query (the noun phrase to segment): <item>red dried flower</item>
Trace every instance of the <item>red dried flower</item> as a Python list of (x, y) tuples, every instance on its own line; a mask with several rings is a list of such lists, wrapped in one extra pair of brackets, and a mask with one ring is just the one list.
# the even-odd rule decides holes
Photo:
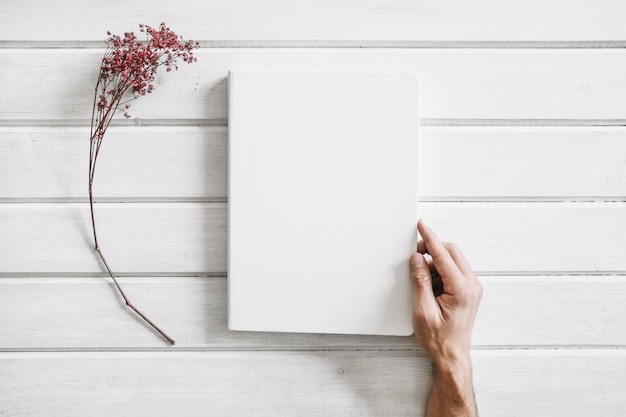
[(154, 90), (153, 82), (159, 67), (164, 66), (168, 72), (179, 67), (175, 64), (179, 58), (188, 63), (197, 62), (193, 52), (198, 46), (197, 42), (185, 41), (162, 22), (158, 29), (143, 24), (139, 25), (140, 31), (146, 34), (146, 41), (139, 41), (133, 32), (126, 32), (123, 37), (107, 32), (107, 49), (103, 58), (96, 88), (100, 93), (100, 100), (97, 104), (97, 110), (102, 110), (103, 114), (94, 114), (95, 123), (91, 131), (106, 127), (126, 92), (130, 89), (134, 95), (131, 100), (150, 93)]
[[(176, 63), (179, 58), (188, 63), (197, 62), (193, 50), (199, 47), (197, 42), (185, 41), (162, 22), (158, 29), (143, 24), (139, 25), (140, 31), (146, 35), (146, 41), (139, 41), (133, 32), (126, 32), (123, 37), (107, 32), (106, 49), (100, 68), (100, 72), (96, 84), (92, 116), (90, 144), (89, 183), (89, 198), (95, 248), (108, 272), (128, 306), (132, 309), (172, 343), (175, 342), (131, 304), (124, 293), (103, 256), (97, 240), (93, 201), (93, 182), (97, 158), (104, 135), (115, 113), (121, 104), (126, 119), (130, 117), (127, 111), (130, 106), (129, 102), (152, 92), (158, 68), (164, 66), (169, 71), (178, 69)], [(125, 98), (127, 92), (131, 92), (133, 96)]]

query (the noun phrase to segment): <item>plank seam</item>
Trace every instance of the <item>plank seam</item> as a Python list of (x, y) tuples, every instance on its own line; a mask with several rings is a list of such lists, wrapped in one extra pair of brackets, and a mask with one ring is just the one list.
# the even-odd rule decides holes
[[(48, 279), (59, 278), (77, 279), (84, 278), (96, 278), (109, 279), (108, 273), (104, 272), (0, 272), (0, 279), (8, 279), (15, 278), (19, 279), (40, 278)], [(118, 278), (222, 278), (227, 279), (227, 273), (222, 271), (212, 272), (122, 272), (116, 272), (115, 275)]]
[[(227, 127), (228, 123), (227, 119), (143, 119), (139, 118), (127, 119), (118, 118), (113, 120), (110, 125), (110, 128), (121, 127), (200, 127)], [(89, 129), (91, 120), (71, 119), (4, 119), (0, 121), (0, 128), (22, 128), (27, 127), (50, 128), (82, 128)]]
[[(227, 197), (101, 197), (99, 198), (94, 198), (94, 203), (99, 204), (144, 204), (148, 203), (155, 204), (199, 204), (228, 203)], [(19, 197), (17, 198), (0, 198), (0, 204), (34, 204), (66, 204), (89, 203), (88, 197)]]
[[(442, 118), (438, 119), (423, 119), (419, 122), (421, 127), (622, 127), (626, 126), (626, 119), (463, 119)], [(147, 119), (135, 118), (133, 119), (116, 119), (111, 123), (111, 127), (228, 127), (228, 119)], [(25, 128), (29, 127), (46, 128), (73, 128), (78, 127), (89, 128), (90, 120), (52, 119), (1, 119), (0, 128)]]
[(609, 203), (613, 202), (617, 203), (626, 202), (626, 196), (609, 197), (605, 196), (525, 196), (521, 197), (513, 196), (499, 196), (495, 197), (485, 196), (473, 196), (469, 197), (461, 196), (443, 197), (425, 196), (419, 198), (419, 201), (425, 203)]
[[(434, 40), (309, 40), (205, 40), (198, 40), (201, 48), (223, 49), (238, 48), (268, 49), (285, 48), (303, 48), (307, 49), (326, 48), (387, 49), (401, 48), (406, 49), (621, 49), (626, 48), (626, 40), (608, 40), (538, 41), (492, 41)], [(105, 49), (104, 41), (25, 40), (2, 40), (0, 44), (0, 49)]]
[[(483, 271), (477, 270), (473, 272), (480, 278), (525, 278), (532, 279), (533, 277), (540, 278), (556, 278), (560, 277), (564, 279), (580, 277), (605, 277), (622, 278), (626, 279), (626, 271), (618, 270), (576, 271)], [(190, 272), (157, 272), (153, 271), (137, 272), (122, 272), (116, 272), (116, 277), (123, 278), (220, 278), (227, 279), (228, 275), (226, 271)], [(89, 278), (109, 278), (106, 272), (69, 272), (0, 272), (0, 279), (9, 279), (16, 278), (20, 279), (37, 278), (66, 278), (70, 279)]]
[[(583, 196), (539, 197), (530, 196), (526, 197), (503, 196), (491, 197), (467, 197), (463, 196), (443, 197), (424, 196), (419, 198), (419, 203), (513, 203), (517, 204), (550, 203), (621, 203), (626, 202), (626, 196), (613, 197), (599, 196)], [(94, 199), (95, 204), (196, 204), (228, 203), (228, 197), (224, 196), (216, 197), (102, 197)], [(0, 205), (23, 204), (79, 204), (88, 203), (88, 197), (5, 197), (0, 199)]]
[[(41, 348), (0, 348), (0, 353), (131, 353), (140, 352), (163, 353), (177, 353), (248, 352), (268, 353), (307, 352), (348, 352), (415, 353), (422, 357), (428, 357), (420, 347), (399, 347), (369, 348), (361, 346), (333, 346), (314, 348), (298, 346), (281, 345), (281, 347), (271, 346), (266, 347), (261, 346), (241, 347), (234, 346), (214, 347), (136, 347), (103, 348), (93, 347), (65, 348), (61, 347)], [(621, 353), (626, 350), (626, 345), (519, 345), (515, 346), (497, 345), (471, 346), (472, 353), (478, 352), (482, 353), (486, 352), (529, 353), (541, 351), (559, 352), (572, 354), (581, 351), (593, 351)], [(411, 340), (413, 336), (407, 336), (407, 340)]]

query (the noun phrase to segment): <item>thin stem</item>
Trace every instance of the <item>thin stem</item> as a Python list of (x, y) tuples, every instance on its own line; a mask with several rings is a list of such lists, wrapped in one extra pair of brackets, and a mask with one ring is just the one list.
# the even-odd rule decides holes
[(132, 304), (121, 287), (119, 283), (112, 272), (101, 251), (100, 248), (96, 248), (96, 252), (97, 251), (106, 269), (124, 300), (127, 306), (131, 308), (134, 311), (143, 319), (165, 338), (173, 345), (175, 344), (175, 340), (170, 337), (153, 322), (148, 318), (138, 309)]
[[(93, 178), (94, 172), (90, 167), (89, 190), (89, 198), (91, 217), (94, 239), (95, 249), (98, 253), (107, 271), (128, 307), (129, 307), (173, 345), (175, 344), (175, 340), (169, 336), (137, 308), (132, 304), (115, 277), (103, 255), (97, 239), (94, 210), (93, 195)], [(90, 163), (94, 169), (95, 167), (95, 158)], [(95, 156), (97, 157), (97, 152)]]
[[(94, 240), (95, 249), (98, 253), (108, 273), (125, 302), (127, 306), (133, 310), (137, 314), (173, 345), (176, 341), (169, 336), (136, 307), (132, 303), (126, 295), (110, 268), (103, 255), (98, 242), (95, 220), (93, 193), (93, 181), (95, 173), (95, 169), (98, 156), (104, 133), (100, 134), (95, 139), (92, 133), (90, 148), (89, 177), (89, 199), (91, 218)], [(100, 133), (97, 128), (95, 133)], [(103, 119), (106, 120), (106, 115)]]
[(92, 178), (90, 178), (89, 183), (89, 195), (90, 209), (92, 226), (94, 239), (94, 245), (95, 250), (100, 251), (98, 242), (97, 237), (95, 222), (94, 208), (93, 199), (93, 192), (92, 194), (93, 183)]

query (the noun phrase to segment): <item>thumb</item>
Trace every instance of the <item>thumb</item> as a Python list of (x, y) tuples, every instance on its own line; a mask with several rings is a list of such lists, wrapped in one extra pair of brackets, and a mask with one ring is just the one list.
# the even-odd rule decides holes
[(433, 284), (430, 269), (423, 255), (419, 253), (414, 253), (410, 259), (410, 274), (413, 286), (414, 296), (414, 303), (418, 304), (427, 309), (436, 306), (436, 302), (433, 290)]

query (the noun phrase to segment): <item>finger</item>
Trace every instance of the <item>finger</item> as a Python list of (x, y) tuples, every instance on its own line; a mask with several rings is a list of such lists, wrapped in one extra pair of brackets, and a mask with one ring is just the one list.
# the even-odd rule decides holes
[[(453, 280), (459, 283), (461, 272), (455, 263), (453, 258), (434, 232), (421, 220), (418, 223), (418, 230), (423, 238), (423, 245), (424, 253), (427, 253), (431, 255), (435, 267), (444, 280), (444, 285), (449, 284), (454, 284)], [(445, 281), (451, 280), (453, 281), (449, 283)]]
[(433, 290), (435, 297), (437, 297), (444, 293), (443, 287), (443, 283), (441, 277), (436, 269), (433, 264), (432, 259), (428, 260), (425, 256), (427, 263), (432, 279), (432, 284)]
[[(438, 279), (440, 283), (440, 280), (441, 282), (440, 276), (433, 263), (432, 257), (428, 254), (424, 252), (424, 253), (418, 251), (418, 252), (423, 254), (429, 268), (431, 275), (433, 279), (433, 287), (437, 286), (437, 282), (434, 282)], [(424, 241), (419, 241), (422, 242)]]
[(427, 252), (427, 251), (424, 240), (419, 240), (417, 244), (417, 252), (422, 254), (426, 254)]
[[(474, 277), (474, 274), (469, 263), (457, 245), (447, 242), (441, 242), (444, 246), (465, 278)], [(433, 278), (433, 288), (435, 292), (435, 297), (437, 297), (443, 293), (443, 284), (440, 276), (433, 263), (432, 259), (427, 261)], [(421, 240), (418, 243), (418, 253), (427, 253), (424, 242), (425, 241)]]
[(464, 276), (468, 277), (473, 275), (473, 272), (467, 260), (458, 246), (452, 243), (446, 242), (441, 242), (446, 249), (454, 261), (457, 266)]
[(410, 259), (410, 274), (413, 285), (414, 297), (414, 303), (424, 309), (429, 310), (438, 308), (433, 291), (433, 283), (432, 278), (428, 264), (422, 255), (418, 253), (414, 253)]

